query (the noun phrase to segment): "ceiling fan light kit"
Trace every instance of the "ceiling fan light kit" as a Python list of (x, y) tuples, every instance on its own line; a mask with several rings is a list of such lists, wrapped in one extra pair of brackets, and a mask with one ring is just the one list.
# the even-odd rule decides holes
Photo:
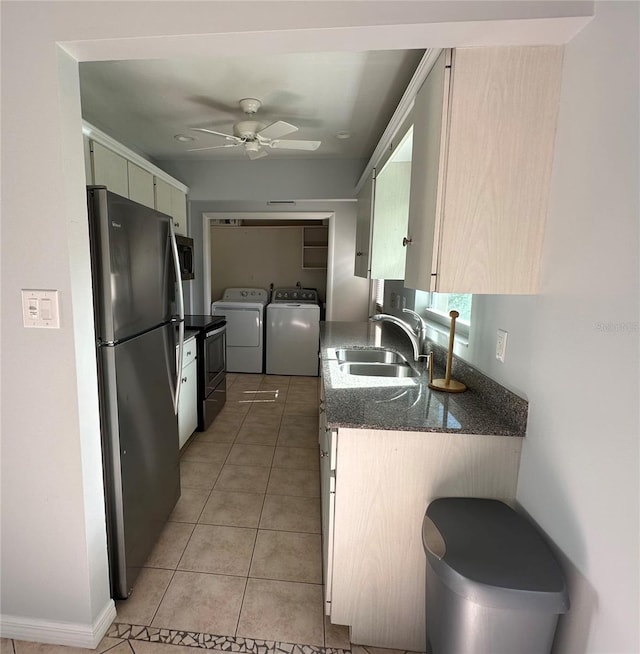
[(298, 131), (297, 127), (284, 121), (277, 121), (269, 125), (251, 119), (261, 106), (261, 102), (254, 98), (246, 98), (239, 101), (240, 107), (249, 119), (236, 122), (233, 127), (233, 135), (206, 128), (195, 127), (191, 129), (223, 138), (232, 143), (201, 148), (195, 148), (187, 151), (199, 151), (230, 147), (243, 146), (248, 157), (253, 160), (267, 156), (266, 148), (306, 151), (315, 151), (321, 145), (321, 141), (301, 140), (282, 140), (282, 137)]

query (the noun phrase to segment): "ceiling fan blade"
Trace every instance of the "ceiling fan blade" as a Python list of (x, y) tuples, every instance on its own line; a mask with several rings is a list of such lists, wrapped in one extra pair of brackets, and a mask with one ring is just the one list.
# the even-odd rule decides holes
[(280, 120), (269, 125), (258, 132), (258, 137), (262, 139), (267, 139), (271, 140), (280, 138), (298, 131), (298, 127)]
[(198, 131), (219, 136), (220, 136), (226, 139), (235, 141), (235, 142), (239, 143), (243, 142), (243, 139), (234, 135), (227, 134), (206, 128), (193, 127), (189, 129), (194, 131)]
[(187, 152), (191, 152), (209, 150), (214, 149), (234, 147), (241, 145), (241, 143), (230, 143), (232, 144), (228, 144), (198, 148), (196, 148), (188, 149)]
[(275, 140), (270, 143), (269, 147), (280, 149), (288, 149), (297, 150), (314, 151), (321, 145), (321, 141), (299, 140)]
[(268, 156), (268, 154), (265, 150), (261, 149), (257, 150), (246, 150), (249, 159), (254, 160)]

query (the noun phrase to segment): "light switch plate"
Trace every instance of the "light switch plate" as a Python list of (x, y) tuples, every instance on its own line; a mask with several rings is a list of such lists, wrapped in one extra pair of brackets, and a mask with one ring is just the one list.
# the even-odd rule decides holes
[(496, 355), (496, 359), (504, 363), (505, 359), (507, 339), (508, 334), (505, 330), (497, 330)]
[(23, 321), (24, 326), (30, 328), (51, 328), (56, 329), (60, 327), (59, 316), (58, 290), (46, 290), (22, 289), (22, 299)]

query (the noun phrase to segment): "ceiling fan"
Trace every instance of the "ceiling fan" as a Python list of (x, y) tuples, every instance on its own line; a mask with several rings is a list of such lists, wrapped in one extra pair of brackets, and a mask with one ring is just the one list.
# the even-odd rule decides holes
[(298, 127), (283, 121), (279, 121), (266, 125), (253, 119), (255, 115), (261, 106), (261, 102), (254, 98), (246, 98), (239, 101), (240, 108), (247, 115), (247, 119), (235, 123), (233, 127), (234, 134), (228, 134), (205, 128), (193, 127), (192, 130), (211, 134), (225, 138), (229, 143), (221, 145), (190, 149), (189, 152), (243, 146), (248, 157), (253, 160), (268, 156), (267, 148), (309, 151), (314, 151), (320, 146), (321, 141), (282, 139), (282, 137), (298, 131)]

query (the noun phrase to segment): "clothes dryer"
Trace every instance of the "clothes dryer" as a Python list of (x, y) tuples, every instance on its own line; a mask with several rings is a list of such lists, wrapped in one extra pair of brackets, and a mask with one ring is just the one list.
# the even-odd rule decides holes
[(264, 343), (264, 315), (265, 307), (268, 301), (268, 292), (261, 288), (227, 288), (224, 292), (222, 299), (211, 303), (211, 314), (215, 316), (225, 316), (227, 324), (226, 341), (226, 363), (228, 372), (255, 373), (263, 373)]

